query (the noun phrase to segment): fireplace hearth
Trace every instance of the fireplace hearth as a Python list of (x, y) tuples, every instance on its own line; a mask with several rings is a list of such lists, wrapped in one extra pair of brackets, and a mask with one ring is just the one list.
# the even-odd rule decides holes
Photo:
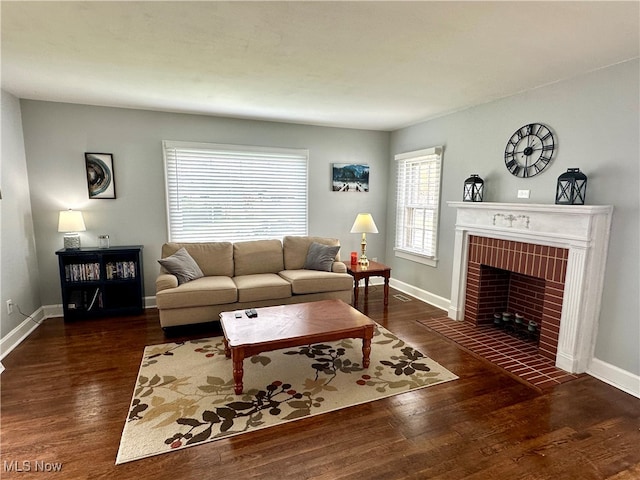
[[(537, 324), (540, 330), (539, 353), (554, 360), (557, 367), (572, 373), (585, 372), (592, 358), (599, 316), (612, 210), (611, 206), (574, 206), (486, 203), (448, 202), (457, 210), (451, 304), (448, 312), (450, 318), (467, 321), (475, 325), (486, 325), (492, 323), (494, 314), (508, 311), (526, 316)], [(504, 288), (505, 282), (508, 287), (515, 284), (514, 291), (504, 299), (495, 292)], [(509, 271), (509, 278), (505, 280), (499, 271)]]

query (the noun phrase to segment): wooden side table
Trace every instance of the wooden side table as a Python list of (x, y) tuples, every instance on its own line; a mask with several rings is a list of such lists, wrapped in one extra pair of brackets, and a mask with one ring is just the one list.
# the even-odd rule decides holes
[(384, 306), (388, 305), (389, 283), (391, 272), (391, 268), (378, 262), (370, 261), (369, 265), (366, 268), (358, 264), (345, 263), (348, 273), (354, 277), (354, 306), (357, 306), (359, 281), (364, 278), (365, 282), (365, 298), (368, 294), (368, 289), (369, 277), (376, 276), (384, 277)]

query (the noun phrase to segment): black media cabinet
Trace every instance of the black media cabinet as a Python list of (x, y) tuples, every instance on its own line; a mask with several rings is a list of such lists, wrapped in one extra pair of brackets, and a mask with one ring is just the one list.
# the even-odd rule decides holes
[(143, 302), (144, 289), (142, 255), (143, 246), (120, 246), (105, 248), (87, 247), (76, 249), (62, 249), (55, 252), (58, 256), (64, 316), (65, 320), (83, 319), (108, 316), (136, 314), (142, 313), (144, 307)]

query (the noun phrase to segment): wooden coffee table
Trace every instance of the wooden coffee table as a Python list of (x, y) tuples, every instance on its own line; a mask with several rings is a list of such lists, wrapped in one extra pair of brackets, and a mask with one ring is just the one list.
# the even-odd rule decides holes
[[(225, 356), (232, 359), (233, 364), (234, 390), (237, 395), (243, 392), (243, 359), (260, 353), (274, 350), (350, 338), (362, 338), (363, 367), (368, 368), (370, 363), (371, 340), (373, 336), (375, 323), (362, 313), (340, 300), (325, 300), (314, 302), (259, 308), (255, 309), (259, 315), (255, 318), (248, 318), (244, 310), (221, 312), (220, 318), (224, 336)], [(236, 313), (241, 313), (240, 319), (236, 317)]]

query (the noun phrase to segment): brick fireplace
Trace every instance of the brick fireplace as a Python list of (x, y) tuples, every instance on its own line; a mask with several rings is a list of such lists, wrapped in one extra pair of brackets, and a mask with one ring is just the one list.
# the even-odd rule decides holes
[(539, 353), (555, 360), (556, 366), (569, 372), (580, 373), (586, 370), (592, 358), (599, 315), (612, 211), (611, 206), (572, 206), (488, 203), (449, 202), (449, 206), (457, 209), (451, 300), (448, 317), (481, 325), (491, 322), (495, 311), (518, 310), (539, 325)]

